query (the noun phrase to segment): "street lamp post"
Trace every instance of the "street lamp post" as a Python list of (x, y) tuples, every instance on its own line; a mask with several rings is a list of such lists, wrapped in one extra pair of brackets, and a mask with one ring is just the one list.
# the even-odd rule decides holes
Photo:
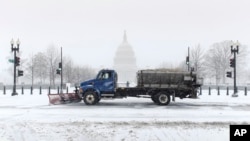
[(62, 46), (61, 48), (61, 93), (63, 93), (63, 63), (62, 60), (63, 62), (62, 57)]
[(16, 52), (19, 52), (19, 48), (20, 44), (19, 38), (16, 42), (16, 45), (18, 46), (14, 46), (14, 41), (12, 38), (11, 43), (11, 51), (14, 52), (14, 64), (13, 62), (14, 66), (14, 80), (13, 91), (12, 96), (18, 95), (18, 93), (16, 91), (16, 67), (17, 65)]
[(236, 83), (236, 52), (238, 55), (239, 49), (239, 45), (237, 40), (237, 43), (233, 43), (231, 46), (231, 53), (234, 54), (233, 62), (234, 66), (233, 64), (234, 72), (234, 92), (232, 96), (233, 97), (238, 97), (237, 91), (238, 93)]
[(188, 46), (188, 56), (186, 58), (186, 64), (188, 67), (188, 72), (190, 69), (190, 62), (189, 58), (190, 60), (189, 48)]
[(59, 74), (61, 77), (61, 85), (60, 83), (61, 86), (60, 93), (63, 93), (63, 66), (62, 53), (62, 46), (61, 49), (61, 62), (59, 62), (59, 67), (60, 68), (56, 69), (56, 74)]

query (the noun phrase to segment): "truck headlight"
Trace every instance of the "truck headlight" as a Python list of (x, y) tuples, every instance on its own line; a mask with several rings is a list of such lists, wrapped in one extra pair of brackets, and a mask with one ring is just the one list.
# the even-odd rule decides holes
[(80, 95), (81, 94), (83, 93), (83, 89), (81, 87), (79, 90)]

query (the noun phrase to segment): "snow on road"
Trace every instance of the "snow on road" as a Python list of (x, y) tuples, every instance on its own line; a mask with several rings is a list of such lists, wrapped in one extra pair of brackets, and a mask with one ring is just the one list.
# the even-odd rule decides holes
[(10, 96), (10, 91), (4, 96), (0, 90), (0, 141), (45, 141), (49, 140), (62, 141), (108, 141), (112, 140), (117, 141), (163, 141), (167, 140), (174, 141), (193, 141), (208, 140), (229, 141), (229, 124), (250, 124), (250, 95), (245, 96), (242, 91), (237, 98), (233, 98), (222, 92), (219, 97), (214, 91), (209, 97), (206, 90), (198, 99), (176, 99), (176, 102), (171, 102), (169, 106), (156, 106), (150, 99), (136, 98), (131, 98), (112, 100), (103, 100), (97, 105), (91, 106), (87, 106), (83, 103), (75, 103), (63, 105), (49, 105), (48, 98), (46, 94), (39, 95), (38, 92), (32, 95), (25, 93), (24, 95)]

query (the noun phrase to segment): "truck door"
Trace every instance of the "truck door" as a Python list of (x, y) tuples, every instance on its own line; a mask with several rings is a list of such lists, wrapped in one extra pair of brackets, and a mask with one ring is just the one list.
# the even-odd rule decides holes
[(114, 81), (112, 75), (113, 73), (110, 71), (104, 71), (99, 74), (97, 80), (99, 81), (96, 81), (95, 86), (99, 88), (98, 89), (102, 92), (100, 93), (114, 93), (114, 90), (115, 86)]

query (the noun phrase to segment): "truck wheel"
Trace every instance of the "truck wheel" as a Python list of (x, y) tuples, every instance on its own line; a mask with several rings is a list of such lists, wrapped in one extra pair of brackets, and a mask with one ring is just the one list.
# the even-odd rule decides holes
[(86, 92), (83, 98), (85, 104), (88, 105), (94, 105), (98, 102), (98, 98), (95, 92), (89, 91), (90, 92)]
[(160, 105), (168, 105), (170, 102), (170, 96), (168, 94), (162, 93), (158, 93), (156, 96), (157, 103)]

